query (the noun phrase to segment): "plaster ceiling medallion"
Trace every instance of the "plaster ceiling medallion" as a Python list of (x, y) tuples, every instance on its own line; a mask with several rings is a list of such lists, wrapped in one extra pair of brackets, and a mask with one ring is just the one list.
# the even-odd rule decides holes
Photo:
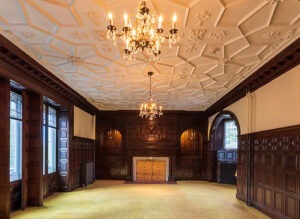
[[(124, 42), (117, 40), (117, 47), (114, 47), (112, 42), (106, 39), (107, 26), (110, 22), (107, 15), (110, 11), (117, 15), (122, 15), (125, 11), (131, 18), (136, 15), (138, 6), (143, 0), (124, 0), (120, 1), (102, 0), (2, 0), (0, 4), (0, 33), (86, 98), (89, 102), (101, 110), (136, 110), (143, 101), (149, 89), (149, 78), (144, 76), (150, 71), (155, 72), (152, 78), (152, 85), (155, 92), (155, 99), (164, 106), (164, 110), (205, 110), (286, 47), (299, 38), (300, 34), (300, 20), (299, 16), (300, 0), (195, 0), (188, 1), (180, 0), (147, 0), (147, 7), (156, 18), (163, 14), (163, 27), (167, 29), (172, 28), (173, 23), (172, 18), (174, 11), (177, 15), (176, 28), (180, 30), (180, 43), (173, 44), (171, 49), (166, 44), (161, 44), (161, 53), (159, 62), (149, 62), (149, 55), (145, 53), (137, 54), (135, 61), (127, 62), (123, 58)], [(115, 27), (121, 27), (125, 24), (122, 19), (113, 19)]]

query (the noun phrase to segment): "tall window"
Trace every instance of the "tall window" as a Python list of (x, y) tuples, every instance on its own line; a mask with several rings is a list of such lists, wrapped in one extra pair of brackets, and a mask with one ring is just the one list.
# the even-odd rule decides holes
[(21, 168), (22, 158), (22, 105), (22, 96), (16, 93), (11, 91), (10, 94), (10, 181), (15, 181), (21, 179), (22, 167)]
[(43, 172), (45, 175), (45, 170), (47, 167), (47, 173), (51, 173), (56, 172), (56, 152), (57, 138), (56, 136), (57, 132), (56, 128), (57, 124), (56, 123), (57, 117), (56, 113), (57, 113), (55, 109), (49, 106), (44, 104), (43, 123), (43, 161), (44, 159), (43, 166)]
[(229, 120), (224, 122), (224, 149), (237, 149), (238, 141), (237, 134), (238, 136), (238, 131), (237, 126), (234, 120)]

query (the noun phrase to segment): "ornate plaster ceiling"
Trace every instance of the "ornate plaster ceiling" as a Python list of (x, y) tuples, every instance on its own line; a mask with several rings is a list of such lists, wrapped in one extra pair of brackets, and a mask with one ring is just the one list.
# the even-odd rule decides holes
[(164, 29), (169, 30), (171, 26), (171, 17), (175, 11), (178, 17), (178, 26), (182, 40), (170, 50), (166, 44), (162, 50), (161, 60), (157, 63), (148, 61), (147, 55), (140, 54), (135, 61), (126, 63), (122, 57), (123, 42), (119, 41), (118, 47), (114, 47), (112, 42), (106, 39), (107, 14), (110, 10), (115, 16), (115, 23), (119, 30), (122, 26), (122, 17), (124, 10), (131, 16), (135, 15), (139, 1), (132, 0), (0, 0), (0, 30), (2, 34), (26, 52), (87, 99), (91, 103), (101, 110), (123, 110), (136, 109), (149, 97), (149, 82), (148, 71), (153, 71), (153, 95), (157, 102), (166, 109), (173, 110), (205, 110), (226, 93), (299, 37), (300, 29), (300, 0), (148, 0), (148, 5), (153, 13), (158, 15), (162, 14), (164, 18)]

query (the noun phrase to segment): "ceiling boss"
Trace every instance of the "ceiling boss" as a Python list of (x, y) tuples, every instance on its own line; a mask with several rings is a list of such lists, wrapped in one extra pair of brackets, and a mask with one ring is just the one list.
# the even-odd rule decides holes
[(159, 61), (160, 56), (161, 52), (161, 44), (168, 40), (170, 48), (174, 44), (178, 42), (180, 38), (178, 34), (178, 30), (176, 27), (177, 17), (176, 12), (173, 17), (172, 28), (167, 35), (162, 34), (164, 33), (163, 24), (163, 17), (160, 15), (158, 18), (158, 22), (156, 26), (155, 24), (156, 20), (155, 15), (150, 13), (150, 9), (146, 6), (146, 0), (143, 0), (139, 6), (134, 22), (131, 22), (131, 20), (126, 12), (124, 14), (124, 25), (121, 33), (117, 33), (117, 29), (114, 25), (112, 13), (110, 11), (108, 15), (109, 20), (109, 24), (107, 27), (107, 38), (113, 40), (115, 47), (117, 38), (121, 38), (125, 44), (125, 48), (123, 51), (123, 57), (127, 60), (133, 60), (138, 53), (146, 51), (149, 56), (149, 61)]

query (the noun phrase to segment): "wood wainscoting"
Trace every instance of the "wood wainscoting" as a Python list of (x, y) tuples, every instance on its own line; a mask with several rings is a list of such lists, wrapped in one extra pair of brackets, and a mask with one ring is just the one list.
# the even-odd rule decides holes
[(134, 181), (147, 182), (167, 182), (168, 180), (169, 158), (167, 157), (134, 157), (133, 160), (133, 167)]
[(299, 209), (300, 201), (300, 167), (299, 163), (300, 157), (300, 126), (289, 127), (248, 134), (240, 136), (239, 140), (238, 159), (237, 163), (238, 167), (237, 174), (237, 197), (243, 200), (247, 201), (248, 205), (252, 205), (267, 214), (273, 218), (300, 218), (300, 213)]
[[(70, 159), (69, 157), (70, 167), (71, 187), (72, 190), (82, 185), (83, 184), (82, 179), (82, 164), (88, 163), (90, 162), (94, 162), (94, 140), (80, 137), (75, 137), (75, 135), (72, 139), (72, 141), (70, 149)], [(93, 178), (94, 180), (94, 176), (93, 174)]]

